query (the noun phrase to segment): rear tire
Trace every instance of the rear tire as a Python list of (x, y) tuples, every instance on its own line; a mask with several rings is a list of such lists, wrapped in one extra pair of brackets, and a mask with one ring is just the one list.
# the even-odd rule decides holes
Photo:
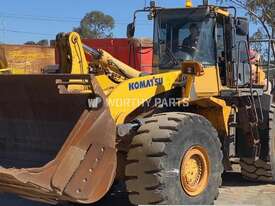
[(275, 182), (275, 104), (272, 104), (271, 107), (269, 114), (269, 140), (268, 138), (269, 144), (269, 157), (265, 160), (259, 159), (255, 161), (254, 159), (250, 158), (241, 158), (240, 165), (241, 163), (241, 171), (244, 178), (253, 181), (271, 182)]
[[(127, 178), (126, 185), (131, 203), (136, 204), (202, 204), (212, 204), (218, 195), (218, 189), (222, 182), (221, 175), (223, 171), (221, 145), (216, 131), (208, 121), (203, 117), (195, 114), (183, 113), (176, 113), (161, 113), (149, 118), (144, 119), (145, 124), (140, 127), (131, 144), (127, 159), (129, 163), (126, 167), (126, 176)], [(199, 152), (200, 149), (202, 152), (201, 158), (205, 152), (205, 163), (208, 163), (207, 168), (201, 167), (203, 164), (199, 164), (199, 173), (192, 169), (194, 167), (188, 167), (192, 172), (190, 176), (192, 180), (193, 171), (195, 175), (195, 183), (202, 187), (197, 189), (198, 194), (193, 193), (186, 189), (183, 183), (188, 180), (186, 171), (182, 166), (186, 158), (194, 153)], [(200, 185), (205, 174), (208, 174), (207, 179), (204, 186)], [(203, 162), (193, 158), (190, 162), (200, 163)], [(199, 156), (194, 155), (197, 159)], [(209, 173), (204, 172), (209, 170)]]

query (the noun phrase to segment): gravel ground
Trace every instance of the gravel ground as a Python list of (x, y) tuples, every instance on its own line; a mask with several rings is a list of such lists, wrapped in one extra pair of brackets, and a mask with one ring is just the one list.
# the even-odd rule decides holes
[[(271, 206), (275, 206), (275, 185), (267, 184), (253, 183), (243, 179), (239, 173), (228, 173), (223, 176), (223, 185), (220, 190), (220, 194), (218, 200), (214, 203), (217, 205), (240, 205)], [(125, 193), (121, 193), (114, 195), (110, 194), (105, 198), (99, 202), (92, 206), (112, 206), (117, 205), (126, 206), (130, 206), (130, 204)], [(49, 206), (45, 204), (35, 203), (18, 198), (11, 195), (1, 195), (0, 198), (1, 205), (10, 206)]]

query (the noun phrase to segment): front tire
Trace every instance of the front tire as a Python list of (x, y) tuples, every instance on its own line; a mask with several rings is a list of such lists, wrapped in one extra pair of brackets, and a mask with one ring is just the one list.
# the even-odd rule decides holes
[(126, 184), (131, 203), (137, 204), (212, 204), (218, 195), (218, 189), (222, 182), (221, 175), (223, 171), (221, 145), (216, 131), (208, 121), (203, 117), (195, 114), (183, 113), (161, 113), (149, 118), (144, 119), (145, 124), (140, 127), (131, 144), (127, 159), (129, 163), (126, 167), (126, 175), (127, 179)]

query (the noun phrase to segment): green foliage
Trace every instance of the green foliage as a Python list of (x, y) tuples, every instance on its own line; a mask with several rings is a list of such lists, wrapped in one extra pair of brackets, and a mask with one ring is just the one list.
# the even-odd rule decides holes
[[(263, 55), (264, 58), (268, 56), (268, 43), (256, 42), (252, 43), (251, 44), (251, 48), (260, 54)], [(266, 39), (268, 38), (264, 31), (263, 32), (260, 28), (249, 38), (252, 40), (262, 39)]]
[(113, 36), (112, 30), (114, 29), (115, 23), (115, 22), (112, 16), (108, 15), (106, 15), (102, 12), (98, 11), (94, 11), (87, 13), (81, 21), (79, 27), (73, 29), (81, 35), (82, 38), (109, 38)]
[(35, 45), (37, 44), (33, 41), (28, 41), (23, 44), (25, 45)]
[[(233, 5), (237, 5), (250, 10), (257, 14), (257, 16), (261, 18), (261, 19), (272, 33), (273, 38), (275, 38), (275, 0), (217, 0), (218, 2), (223, 3), (225, 2), (230, 3)], [(253, 48), (258, 51), (264, 55), (266, 55), (267, 51), (267, 47), (265, 44), (257, 43), (252, 45)], [(266, 32), (265, 32), (260, 29), (259, 29), (252, 35), (251, 39), (257, 39), (267, 38), (267, 36), (265, 36)], [(256, 24), (258, 22), (254, 16), (250, 14), (252, 21), (253, 19)], [(274, 46), (274, 44), (272, 49), (273, 53), (273, 59), (275, 55)]]
[(49, 40), (45, 39), (39, 41), (35, 44), (42, 46), (49, 46)]
[(45, 46), (49, 46), (49, 40), (45, 39), (43, 39), (37, 42), (31, 41), (29, 41), (25, 42), (24, 45), (34, 45)]
[[(275, 20), (275, 1), (273, 0), (216, 0), (221, 3), (222, 3), (226, 2), (234, 4), (242, 5), (242, 7), (246, 8), (254, 12), (266, 23), (271, 27)], [(251, 17), (255, 20), (252, 16)]]
[(271, 26), (273, 22), (272, 23), (272, 18), (274, 14), (274, 12), (272, 15), (272, 11), (273, 13), (275, 9), (275, 4), (274, 0), (256, 0), (250, 1), (252, 0), (247, 0), (246, 3), (247, 7), (258, 14), (264, 22)]

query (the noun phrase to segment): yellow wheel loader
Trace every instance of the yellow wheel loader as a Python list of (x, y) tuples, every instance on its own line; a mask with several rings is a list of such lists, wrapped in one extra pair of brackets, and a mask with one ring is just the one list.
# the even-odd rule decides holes
[[(100, 200), (108, 191), (115, 180), (125, 181), (130, 200), (132, 204), (212, 204), (218, 196), (218, 189), (222, 182), (221, 173), (231, 170), (231, 158), (239, 159), (244, 177), (255, 180), (275, 182), (275, 148), (274, 101), (268, 91), (269, 85), (262, 70), (262, 65), (257, 65), (257, 70), (253, 73), (249, 55), (250, 47), (247, 19), (236, 17), (236, 9), (232, 7), (218, 7), (205, 4), (194, 9), (188, 1), (188, 8), (167, 9), (158, 7), (152, 1), (149, 7), (134, 13), (149, 12), (149, 19), (154, 19), (154, 74), (147, 74), (136, 71), (104, 51), (90, 48), (81, 43), (78, 33), (60, 34), (56, 37), (60, 60), (59, 69), (45, 71), (39, 75), (1, 75), (0, 110), (0, 191), (12, 193), (33, 200), (53, 204), (68, 202), (89, 204)], [(134, 36), (136, 16), (133, 23), (129, 24), (127, 31), (129, 39)], [(94, 57), (92, 62), (86, 62), (85, 54)]]

